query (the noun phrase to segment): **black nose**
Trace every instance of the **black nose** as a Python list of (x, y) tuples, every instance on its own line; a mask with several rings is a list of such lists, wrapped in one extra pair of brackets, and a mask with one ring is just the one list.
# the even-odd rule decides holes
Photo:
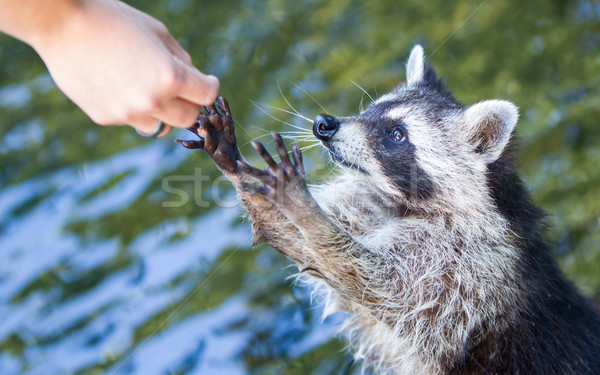
[(315, 136), (319, 139), (323, 141), (329, 141), (338, 130), (340, 125), (340, 121), (336, 118), (332, 116), (326, 114), (322, 114), (317, 116), (313, 124), (313, 132)]

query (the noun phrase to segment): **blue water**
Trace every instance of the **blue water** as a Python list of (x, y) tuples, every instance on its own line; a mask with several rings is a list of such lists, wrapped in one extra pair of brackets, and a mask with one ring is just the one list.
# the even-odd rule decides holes
[[(264, 245), (252, 250), (250, 230), (230, 186), (201, 151), (183, 150), (174, 139), (192, 137), (183, 130), (160, 140), (145, 140), (126, 127), (97, 127), (59, 92), (35, 52), (18, 42), (0, 35), (0, 374), (359, 374), (360, 365), (350, 363), (345, 341), (334, 336), (344, 316), (332, 316), (322, 322), (318, 297), (294, 275), (297, 270), (281, 255)], [(598, 6), (589, 1), (561, 2), (507, 0), (503, 2), (419, 0), (361, 2), (348, 0), (290, 2), (239, 0), (217, 2), (184, 0), (148, 1), (134, 0), (130, 3), (162, 20), (191, 55), (197, 67), (221, 77), (221, 92), (231, 103), (241, 150), (254, 165), (263, 166), (247, 142), (260, 136), (270, 149), (269, 132), (309, 129), (311, 123), (269, 106), (293, 112), (288, 103), (309, 119), (325, 112), (335, 115), (352, 115), (371, 100), (353, 81), (375, 98), (404, 80), (404, 62), (413, 43), (422, 43), (429, 59), (459, 99), (468, 105), (491, 97), (512, 100), (522, 113), (517, 130), (521, 138), (520, 169), (537, 203), (551, 214), (549, 237), (555, 244), (560, 265), (585, 294), (600, 301), (600, 145)], [(309, 182), (328, 177), (327, 155), (315, 147), (305, 153)]]
[[(229, 208), (218, 208), (197, 219), (176, 218), (147, 229), (124, 248), (116, 239), (89, 242), (63, 231), (74, 220), (93, 221), (114, 213), (131, 204), (156, 178), (166, 174), (190, 155), (188, 150), (171, 148), (171, 140), (158, 140), (147, 145), (115, 154), (109, 158), (80, 166), (64, 168), (3, 189), (0, 195), (0, 218), (3, 224), (0, 240), (0, 314), (0, 342), (16, 337), (23, 347), (22, 357), (4, 353), (0, 356), (1, 374), (51, 374), (76, 373), (103, 362), (117, 359), (106, 373), (160, 374), (181, 371), (198, 374), (246, 374), (244, 355), (258, 326), (288, 334), (294, 330), (306, 331), (285, 349), (292, 359), (331, 339), (336, 324), (319, 324), (317, 311), (312, 315), (308, 328), (300, 309), (294, 309), (292, 316), (281, 319), (274, 310), (248, 308), (253, 293), (260, 293), (250, 281), (212, 308), (205, 311), (184, 312), (186, 304), (191, 300), (205, 297), (211, 290), (206, 283), (221, 266), (235, 257), (237, 252), (250, 252), (251, 235), (248, 225), (239, 221), (241, 210), (231, 192), (227, 194)], [(65, 297), (64, 284), (75, 285), (87, 275), (105, 267), (119, 257), (127, 259), (126, 266), (109, 272), (91, 288)], [(51, 192), (24, 216), (11, 220), (11, 211), (24, 203)], [(169, 314), (155, 321), (150, 334), (136, 340), (136, 329), (167, 309)], [(87, 200), (81, 200), (100, 185), (123, 173), (128, 174), (116, 184)], [(256, 265), (267, 262), (275, 254), (257, 254)], [(41, 277), (49, 278), (40, 290), (29, 288)], [(190, 234), (174, 241), (169, 239), (182, 230)], [(227, 249), (234, 249), (226, 259), (219, 259)]]

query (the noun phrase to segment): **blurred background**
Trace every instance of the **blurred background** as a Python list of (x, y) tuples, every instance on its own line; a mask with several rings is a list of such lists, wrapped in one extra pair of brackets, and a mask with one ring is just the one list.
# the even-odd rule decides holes
[[(311, 291), (291, 277), (295, 271), (290, 262), (268, 247), (251, 248), (250, 231), (228, 183), (218, 179), (219, 173), (202, 152), (182, 149), (174, 139), (192, 137), (182, 130), (160, 140), (143, 140), (130, 127), (97, 127), (57, 90), (37, 55), (26, 45), (0, 35), (0, 374), (350, 374), (359, 371), (334, 333), (343, 317), (333, 316), (321, 323), (319, 303), (310, 305)], [(218, 75), (234, 114), (241, 151), (260, 166), (248, 142), (259, 136), (271, 148), (268, 132), (311, 128), (310, 123), (270, 106), (292, 111), (285, 100), (308, 119), (325, 111), (338, 116), (356, 113), (371, 101), (358, 85), (375, 98), (404, 80), (404, 65), (411, 47), (418, 42), (457, 98), (467, 105), (488, 98), (510, 99), (520, 107), (521, 171), (537, 203), (550, 213), (550, 235), (560, 265), (585, 294), (599, 302), (600, 296), (600, 3), (588, 0), (474, 1), (419, 0), (385, 1), (178, 0), (138, 1), (129, 3), (165, 22), (202, 71)], [(317, 147), (306, 151), (309, 168), (324, 166), (328, 158)], [(308, 175), (313, 181), (326, 176), (327, 171)]]

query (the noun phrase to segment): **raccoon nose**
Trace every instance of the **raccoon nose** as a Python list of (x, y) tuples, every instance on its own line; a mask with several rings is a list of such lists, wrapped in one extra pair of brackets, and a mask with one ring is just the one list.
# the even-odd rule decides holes
[(323, 141), (329, 141), (338, 130), (340, 125), (340, 121), (336, 118), (332, 116), (326, 114), (322, 114), (317, 116), (313, 124), (313, 132), (315, 136), (319, 139)]

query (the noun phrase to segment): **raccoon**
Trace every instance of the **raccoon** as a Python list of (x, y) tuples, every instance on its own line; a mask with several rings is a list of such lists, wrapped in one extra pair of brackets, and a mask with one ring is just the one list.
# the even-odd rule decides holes
[(190, 128), (200, 140), (178, 141), (186, 147), (203, 149), (235, 186), (251, 222), (255, 244), (265, 242), (294, 261), (300, 270), (324, 287), (327, 304), (326, 313), (341, 311), (349, 313), (343, 328), (355, 348), (355, 358), (362, 361), (364, 368), (387, 374), (600, 374), (600, 318), (594, 307), (566, 280), (554, 260), (544, 236), (544, 213), (534, 205), (515, 169), (513, 130), (518, 120), (518, 108), (505, 100), (487, 100), (464, 108), (450, 93), (424, 58), (422, 46), (414, 46), (407, 63), (407, 81), (354, 117), (337, 117), (325, 114), (316, 117), (312, 130), (339, 169), (339, 176), (308, 189), (301, 152), (296, 145), (289, 156), (281, 136), (273, 134), (280, 162), (275, 161), (260, 142), (252, 144), (268, 165), (264, 171), (247, 164), (237, 147), (230, 108), (222, 97)]

